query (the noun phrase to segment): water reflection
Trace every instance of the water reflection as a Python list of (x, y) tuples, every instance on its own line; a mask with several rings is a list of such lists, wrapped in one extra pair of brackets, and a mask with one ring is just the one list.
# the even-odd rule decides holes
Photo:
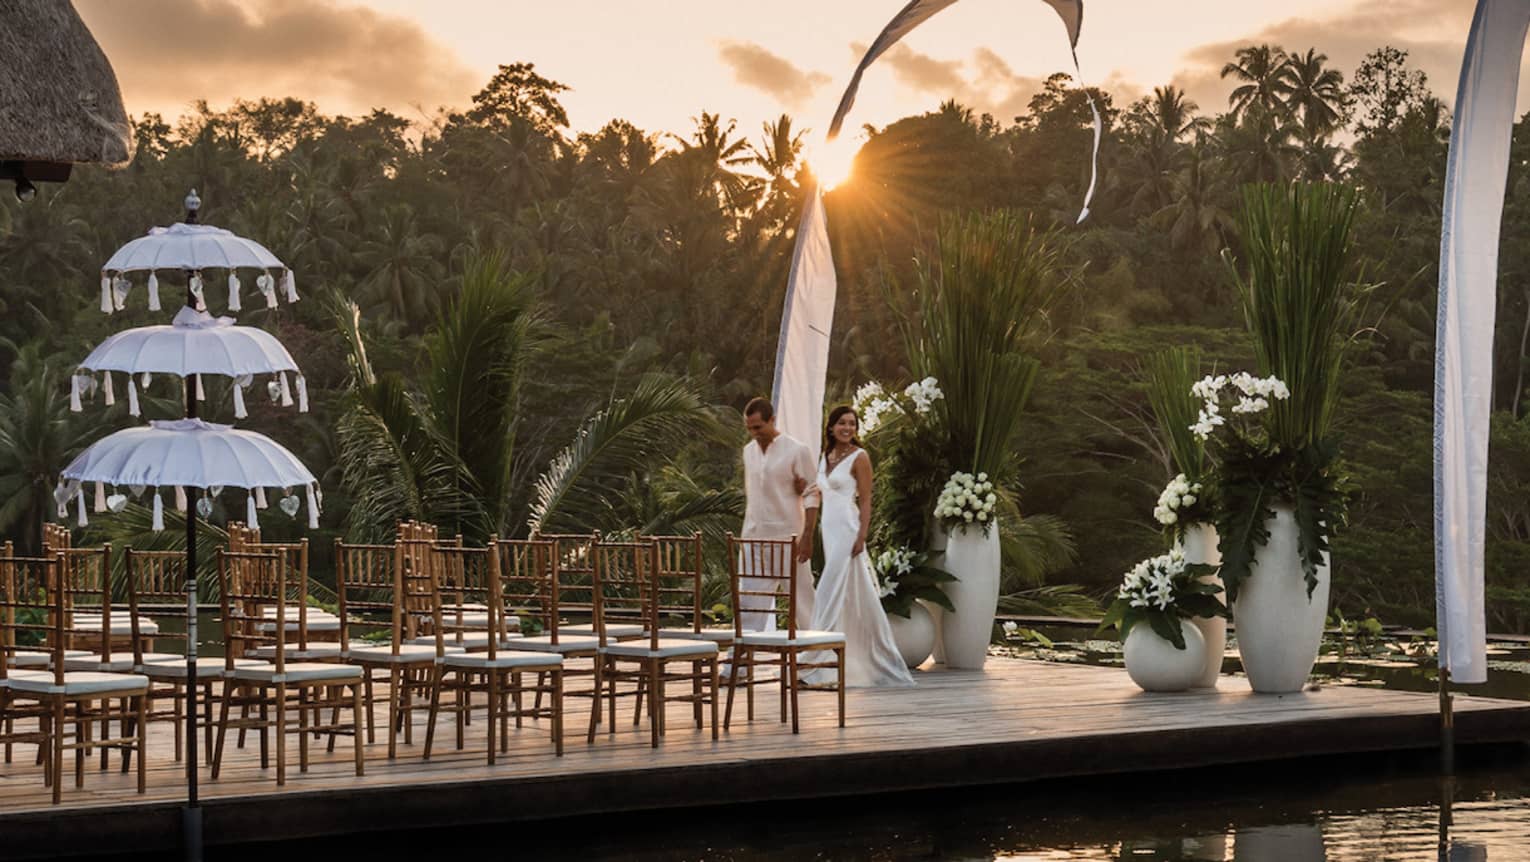
[[(1439, 780), (1431, 759), (1357, 758), (1200, 770), (1136, 778), (1038, 783), (991, 789), (938, 790), (863, 799), (778, 801), (739, 807), (601, 817), (595, 830), (587, 819), (522, 826), (467, 828), (303, 842), (301, 858), (384, 856), (397, 859), (439, 850), (445, 841), (483, 862), (527, 858), (574, 859), (592, 862), (679, 860), (734, 862), (981, 860), (1159, 862), (1372, 862), (1376, 860), (1414, 860), (1518, 862), (1530, 858), (1530, 770), (1523, 746), (1463, 754), (1462, 775), (1452, 784)], [(269, 859), (284, 855), (280, 847), (216, 854), (217, 860)]]

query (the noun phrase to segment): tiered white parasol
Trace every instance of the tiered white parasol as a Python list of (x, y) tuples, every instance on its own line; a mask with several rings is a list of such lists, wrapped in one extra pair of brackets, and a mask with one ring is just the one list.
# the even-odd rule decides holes
[[(80, 525), (86, 524), (85, 484), (94, 483), (106, 509), (126, 505), (120, 489), (141, 493), (153, 488), (154, 529), (163, 529), (161, 489), (174, 489), (179, 507), (184, 510), (186, 488), (199, 489), (216, 496), (224, 487), (248, 489), (247, 516), (251, 526), (259, 528), (257, 511), (268, 489), (281, 489), (280, 507), (290, 516), (296, 516), (301, 503), (294, 489), (305, 491), (309, 529), (317, 529), (320, 503), (316, 479), (291, 452), (262, 434), (190, 418), (180, 420), (151, 422), (149, 426), (121, 430), (95, 443), (61, 472), (61, 483), (55, 493), (62, 509), (68, 499), (77, 499)], [(199, 514), (205, 517), (212, 511), (210, 498), (198, 499)], [(120, 492), (106, 497), (107, 486), (112, 486)]]
[[(236, 417), (245, 417), (242, 390), (259, 374), (274, 375), (268, 386), (274, 400), (293, 403), (288, 375), (299, 371), (289, 352), (270, 334), (206, 314), (202, 272), (209, 269), (227, 271), (230, 310), (240, 310), (240, 270), (259, 270), (255, 283), (271, 308), (277, 305), (278, 273), (288, 302), (298, 301), (292, 271), (261, 245), (221, 229), (196, 224), (200, 201), (194, 190), (186, 197), (186, 223), (156, 229), (119, 249), (102, 269), (102, 311), (120, 310), (131, 287), (127, 273), (148, 272), (149, 309), (159, 310), (158, 272), (169, 270), (188, 272), (185, 305), (169, 326), (142, 327), (117, 334), (96, 348), (73, 376), (71, 409), (80, 410), (80, 397), (99, 384), (107, 404), (113, 402), (112, 372), (128, 374), (130, 413), (137, 415), (137, 385), (157, 373), (182, 377), (187, 418), (116, 432), (92, 445), (62, 472), (55, 494), (61, 519), (71, 498), (78, 503), (79, 524), (86, 524), (85, 486), (94, 483), (96, 511), (119, 511), (128, 504), (124, 489), (137, 496), (152, 490), (153, 529), (163, 529), (164, 490), (175, 493), (177, 507), (186, 513), (187, 631), (187, 692), (197, 689), (197, 518), (211, 515), (212, 501), (225, 487), (248, 489), (246, 522), (258, 529), (258, 510), (265, 507), (267, 489), (280, 489), (279, 507), (291, 517), (306, 503), (308, 528), (317, 529), (322, 498), (316, 479), (289, 450), (260, 434), (196, 419), (204, 373), (232, 377)], [(197, 763), (197, 700), (188, 697), (187, 830), (200, 834)], [(296, 383), (300, 409), (307, 410), (306, 385), (299, 374)], [(203, 491), (194, 505), (188, 506), (187, 489)], [(302, 488), (306, 502), (294, 492)]]
[(298, 301), (294, 274), (283, 262), (258, 242), (241, 237), (226, 229), (195, 223), (200, 200), (194, 189), (186, 198), (187, 222), (152, 228), (148, 234), (123, 245), (101, 269), (101, 311), (108, 313), (123, 309), (132, 284), (128, 274), (147, 272), (148, 309), (160, 310), (158, 273), (167, 271), (188, 273), (187, 288), (198, 310), (205, 310), (203, 270), (225, 270), (228, 289), (228, 311), (242, 311), (240, 270), (258, 270), (253, 284), (264, 297), (268, 308), (277, 307), (279, 289), (289, 303)]
[[(116, 396), (111, 372), (125, 373), (130, 415), (140, 416), (138, 400), (139, 386), (147, 387), (153, 375), (195, 376), (196, 398), (203, 399), (200, 375), (211, 374), (233, 378), (234, 417), (247, 417), (243, 390), (253, 382), (256, 375), (271, 375), (267, 387), (272, 399), (290, 407), (294, 402), (294, 381), (300, 413), (308, 410), (306, 382), (290, 354), (276, 338), (260, 328), (236, 326), (232, 317), (213, 318), (186, 305), (177, 314), (172, 324), (141, 327), (123, 331), (102, 342), (79, 366), (71, 385), (71, 410), (81, 412), (81, 398), (99, 387), (107, 405), (113, 404)], [(92, 375), (101, 374), (99, 382)]]

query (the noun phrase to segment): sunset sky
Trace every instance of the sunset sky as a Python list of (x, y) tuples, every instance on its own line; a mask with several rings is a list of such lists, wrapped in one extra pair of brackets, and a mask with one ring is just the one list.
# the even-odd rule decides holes
[[(576, 131), (590, 131), (619, 116), (651, 131), (684, 131), (703, 109), (736, 119), (747, 133), (785, 111), (801, 126), (823, 129), (862, 49), (906, 0), (650, 0), (555, 0), (74, 0), (116, 68), (130, 114), (154, 110), (172, 118), (198, 97), (222, 108), (237, 97), (296, 96), (315, 101), (325, 112), (355, 114), (380, 106), (413, 119), (429, 118), (441, 106), (464, 106), (501, 63), (531, 61), (540, 73), (571, 86), (563, 98)], [(1222, 110), (1228, 90), (1216, 73), (1238, 44), (1270, 40), (1293, 50), (1315, 47), (1348, 75), (1366, 51), (1386, 43), (1406, 48), (1442, 98), (1453, 95), (1472, 0), (1088, 0), (1079, 52), (1087, 82), (1108, 87), (1122, 104), (1158, 84), (1175, 81), (1207, 110)], [(950, 96), (1007, 122), (1024, 107), (1041, 78), (1070, 68), (1061, 22), (1041, 0), (963, 0), (925, 24), (868, 73), (848, 129), (926, 111)]]

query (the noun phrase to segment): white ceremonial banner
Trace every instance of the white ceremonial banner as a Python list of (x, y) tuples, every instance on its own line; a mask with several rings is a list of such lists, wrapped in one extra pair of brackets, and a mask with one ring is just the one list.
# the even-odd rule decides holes
[(1448, 159), (1443, 210), (1437, 326), (1435, 398), (1435, 543), (1439, 661), (1456, 683), (1486, 682), (1486, 646), (1484, 596), (1484, 539), (1498, 250), (1520, 64), (1530, 20), (1530, 0), (1479, 0), (1467, 43), (1456, 101)]
[[(821, 444), (821, 427), (829, 345), (837, 285), (822, 198), (821, 186), (811, 192), (799, 223), (780, 330), (772, 399), (776, 407), (778, 428), (810, 446), (816, 457)], [(859, 62), (835, 112), (826, 137), (834, 140), (854, 102), (864, 71), (909, 32), (958, 0), (910, 0), (887, 24)], [(1079, 85), (1083, 86), (1076, 53), (1083, 13), (1083, 0), (1041, 0), (1053, 8), (1064, 23)], [(1102, 123), (1092, 96), (1088, 99), (1093, 117), (1093, 152), (1090, 181), (1078, 220), (1084, 221), (1095, 189)]]
[(808, 446), (816, 464), (823, 436), (821, 426), (830, 338), (837, 288), (835, 269), (831, 254), (821, 189), (815, 189), (809, 197), (801, 222), (793, 255), (776, 357), (774, 393), (778, 429)]

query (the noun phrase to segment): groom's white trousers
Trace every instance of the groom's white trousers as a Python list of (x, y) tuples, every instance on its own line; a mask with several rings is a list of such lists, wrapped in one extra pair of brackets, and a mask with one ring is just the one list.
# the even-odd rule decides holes
[[(811, 561), (803, 561), (794, 565), (795, 597), (795, 622), (798, 629), (809, 629), (812, 625), (814, 606), (814, 587)], [(761, 595), (740, 595), (742, 626), (745, 631), (775, 631), (777, 627), (773, 601), (770, 597)], [(754, 592), (765, 592), (774, 588), (780, 591), (784, 598), (785, 584), (781, 579), (755, 578), (744, 576), (741, 585), (743, 590)], [(750, 562), (746, 559), (741, 561), (741, 571), (749, 572)]]

